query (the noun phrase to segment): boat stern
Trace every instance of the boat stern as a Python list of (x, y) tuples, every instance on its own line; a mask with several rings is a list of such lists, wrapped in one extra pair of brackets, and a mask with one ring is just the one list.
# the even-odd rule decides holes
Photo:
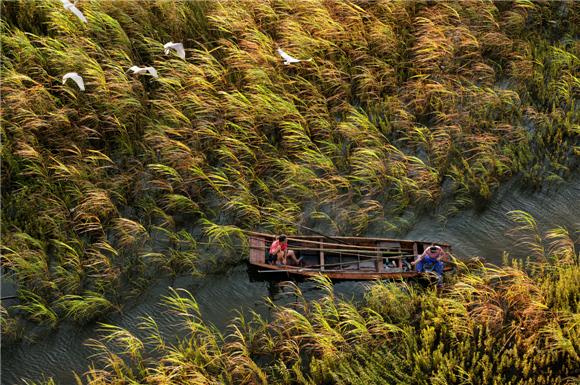
[(264, 238), (253, 236), (249, 236), (250, 256), (250, 263), (265, 264), (266, 262), (265, 258), (266, 252), (266, 243)]

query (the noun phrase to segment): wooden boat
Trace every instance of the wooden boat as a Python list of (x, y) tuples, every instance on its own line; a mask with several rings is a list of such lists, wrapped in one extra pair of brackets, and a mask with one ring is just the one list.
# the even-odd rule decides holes
[[(425, 249), (433, 245), (440, 246), (446, 253), (444, 260), (448, 260), (452, 249), (449, 244), (418, 241), (391, 239), (351, 237), (297, 236), (288, 236), (288, 249), (294, 251), (297, 258), (303, 258), (299, 266), (284, 265), (280, 268), (266, 261), (271, 244), (275, 241), (275, 236), (267, 234), (245, 231), (249, 238), (250, 258), (250, 264), (266, 269), (261, 272), (277, 272), (300, 275), (305, 277), (322, 274), (331, 279), (342, 280), (358, 280), (395, 279), (416, 277), (423, 274), (416, 271), (416, 266), (410, 265), (417, 255), (422, 254)], [(444, 264), (444, 271), (448, 271), (454, 268), (448, 264)]]

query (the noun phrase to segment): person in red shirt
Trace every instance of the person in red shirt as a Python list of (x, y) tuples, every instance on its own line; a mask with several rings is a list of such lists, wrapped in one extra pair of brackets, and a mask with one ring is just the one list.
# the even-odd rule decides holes
[(422, 272), (425, 264), (432, 264), (434, 270), (437, 275), (438, 281), (438, 286), (440, 289), (443, 285), (443, 263), (441, 260), (446, 256), (444, 251), (441, 247), (432, 245), (426, 249), (424, 253), (417, 257), (415, 261), (410, 263), (413, 265), (417, 265), (417, 271)]
[(287, 245), (287, 237), (284, 235), (277, 237), (277, 240), (272, 243), (270, 250), (270, 256), (276, 258), (276, 263), (277, 267), (281, 268), (282, 266), (287, 264), (287, 257), (290, 257), (297, 267), (302, 259), (303, 258), (297, 259), (293, 250), (288, 250)]

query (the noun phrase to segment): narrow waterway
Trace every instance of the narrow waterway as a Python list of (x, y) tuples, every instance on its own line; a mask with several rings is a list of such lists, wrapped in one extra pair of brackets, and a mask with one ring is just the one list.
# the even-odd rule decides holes
[[(471, 209), (445, 221), (438, 221), (426, 216), (419, 218), (415, 226), (401, 238), (446, 242), (452, 244), (454, 254), (459, 257), (483, 256), (488, 262), (500, 265), (503, 252), (507, 251), (512, 257), (523, 258), (527, 255), (524, 249), (514, 247), (514, 239), (505, 234), (514, 226), (507, 213), (513, 210), (521, 210), (533, 215), (543, 233), (559, 225), (572, 230), (575, 224), (580, 222), (580, 174), (568, 184), (532, 192), (522, 189), (518, 182), (514, 181), (504, 187), (491, 204), (483, 210)], [(91, 362), (90, 356), (96, 353), (84, 344), (89, 338), (97, 338), (99, 334), (99, 324), (91, 324), (81, 327), (67, 326), (39, 337), (37, 342), (24, 342), (16, 346), (3, 347), (1, 354), (1, 384), (25, 384), (24, 379), (40, 382), (44, 376), (48, 378), (53, 377), (57, 384), (68, 384), (75, 383), (73, 371), (80, 375), (86, 372)], [(223, 331), (228, 323), (237, 315), (236, 310), (241, 310), (247, 315), (252, 310), (264, 317), (268, 317), (269, 309), (264, 300), (269, 297), (278, 305), (290, 303), (295, 299), (277, 286), (273, 277), (263, 277), (242, 263), (226, 274), (212, 276), (200, 283), (186, 276), (173, 282), (173, 286), (189, 290), (197, 301), (204, 321)], [(169, 342), (180, 332), (176, 319), (161, 302), (162, 296), (168, 294), (167, 287), (171, 282), (166, 282), (157, 286), (139, 303), (124, 311), (123, 315), (114, 314), (103, 322), (122, 327), (139, 336), (140, 332), (137, 326), (142, 317), (150, 316), (154, 318)], [(335, 284), (335, 291), (349, 298), (360, 299), (365, 284), (358, 282), (343, 282)], [(309, 300), (323, 294), (312, 283), (300, 282), (299, 286)], [(12, 306), (15, 300), (9, 300), (4, 306)]]

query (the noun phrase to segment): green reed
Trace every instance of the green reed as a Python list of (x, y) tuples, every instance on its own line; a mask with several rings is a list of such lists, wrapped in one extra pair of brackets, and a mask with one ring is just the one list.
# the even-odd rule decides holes
[[(578, 351), (580, 344), (578, 309), (578, 263), (558, 256), (577, 255), (569, 235), (562, 227), (541, 235), (540, 242), (550, 242), (549, 257), (543, 261), (533, 258), (535, 266), (509, 260), (506, 253), (502, 269), (476, 261), (466, 264), (458, 260), (458, 275), (447, 277), (446, 289), (440, 293), (432, 287), (409, 283), (380, 281), (367, 284), (362, 302), (354, 302), (340, 297), (334, 292), (332, 283), (322, 276), (313, 279), (324, 294), (317, 300), (307, 300), (296, 283), (285, 283), (283, 289), (286, 295), (292, 295), (295, 302), (279, 307), (270, 298), (271, 316), (267, 321), (254, 312), (249, 320), (240, 311), (223, 334), (204, 322), (195, 298), (182, 290), (172, 292), (164, 300), (166, 307), (180, 318), (187, 336), (171, 340), (163, 338), (153, 317), (144, 318), (140, 328), (148, 333), (141, 339), (118, 327), (104, 325), (102, 338), (88, 342), (96, 348), (101, 369), (91, 368), (86, 377), (94, 384), (130, 381), (169, 383), (213, 382), (222, 383), (348, 383), (412, 383), (485, 384), (514, 382), (535, 384), (574, 383), (578, 381)], [(526, 244), (532, 254), (536, 245)], [(151, 359), (153, 352), (161, 357)]]
[[(146, 289), (162, 270), (172, 277), (184, 272), (203, 276), (203, 255), (180, 236), (186, 222), (203, 233), (198, 240), (212, 240), (233, 259), (240, 228), (259, 228), (278, 233), (294, 231), (286, 223), (257, 215), (260, 208), (293, 221), (311, 221), (333, 234), (356, 235), (406, 230), (420, 211), (431, 212), (443, 204), (449, 216), (475, 204), (492, 199), (504, 182), (515, 176), (533, 188), (566, 182), (578, 165), (577, 93), (580, 65), (576, 37), (579, 8), (573, 3), (498, 2), (422, 3), (234, 2), (221, 3), (203, 2), (151, 3), (112, 2), (81, 5), (89, 23), (84, 24), (51, 3), (2, 3), (2, 223), (3, 253), (19, 287), (41, 296), (49, 308), (67, 296), (100, 295), (115, 309), (122, 295)], [(164, 42), (182, 40), (188, 53), (185, 60), (163, 53)], [(294, 56), (314, 60), (284, 67), (275, 50), (278, 45)], [(80, 92), (74, 83), (61, 84), (62, 74), (74, 70), (83, 76), (87, 90)], [(156, 67), (160, 79), (126, 73), (132, 65)], [(52, 311), (65, 318), (67, 312), (56, 306)], [(157, 245), (152, 238), (160, 233), (167, 234)]]

